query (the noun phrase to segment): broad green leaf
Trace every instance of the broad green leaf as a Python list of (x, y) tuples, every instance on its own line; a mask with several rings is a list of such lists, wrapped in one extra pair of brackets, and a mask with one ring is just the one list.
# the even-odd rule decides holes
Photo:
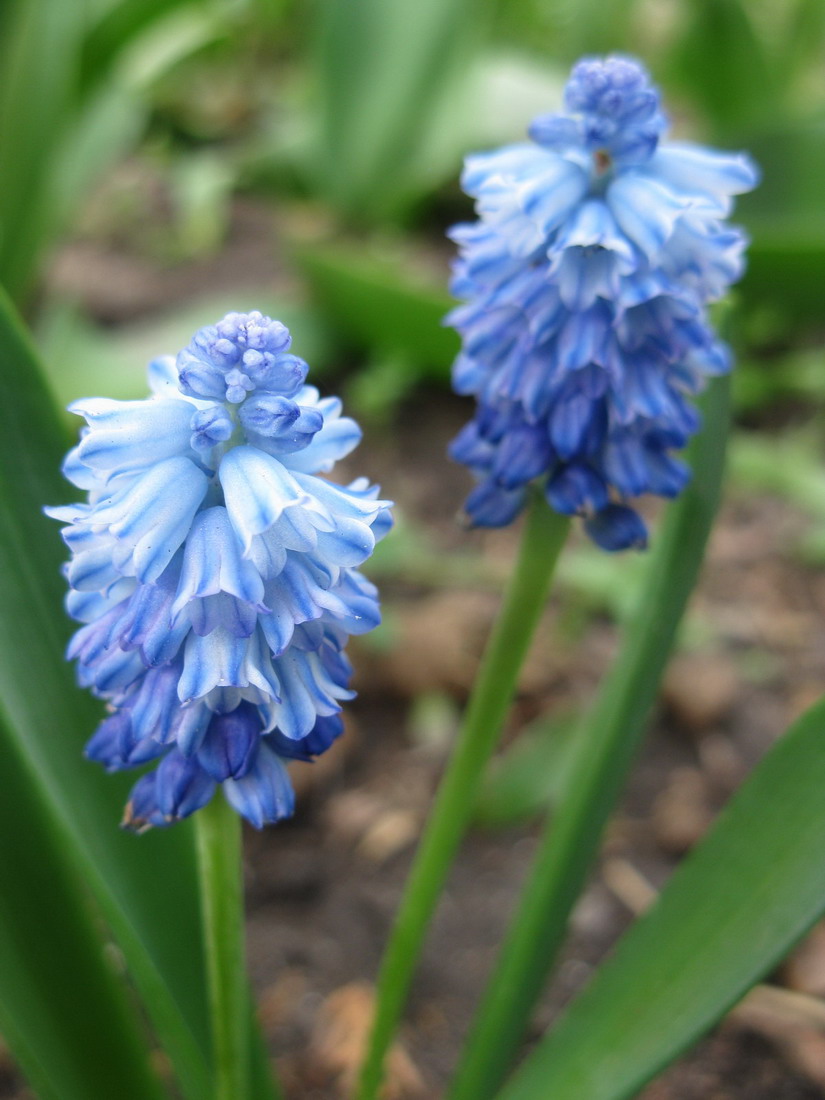
[(478, 797), (475, 813), (475, 821), (482, 826), (497, 827), (523, 821), (548, 810), (554, 805), (568, 778), (578, 723), (570, 716), (551, 719), (539, 719), (519, 735), (518, 739), (493, 761)]
[(7, 0), (10, 9), (3, 16), (3, 34), (0, 40), (0, 146), (4, 151), (5, 168), (0, 175), (0, 282), (16, 300), (22, 300), (28, 293), (40, 253), (53, 224), (52, 197), (57, 184), (53, 171), (55, 150), (72, 114), (81, 37), (84, 29), (86, 8), (84, 3), (67, 3), (63, 0)]
[[(0, 723), (0, 757), (3, 787), (0, 802), (0, 883), (0, 1031), (40, 1100), (89, 1100), (93, 1097), (116, 1097), (123, 1100), (151, 1100), (162, 1095), (159, 1084), (150, 1073), (144, 1028), (126, 1002), (125, 983), (116, 980), (73, 868), (68, 862), (65, 842), (37, 781), (20, 758), (14, 743)], [(37, 690), (37, 679), (31, 678), (32, 690)]]
[(83, 91), (88, 90), (105, 78), (117, 60), (119, 54), (137, 40), (151, 26), (177, 9), (188, 8), (205, 13), (210, 6), (202, 0), (120, 0), (108, 8), (90, 29), (83, 44), (81, 76)]
[(321, 183), (332, 200), (354, 220), (367, 224), (395, 211), (414, 186), (410, 176), (429, 171), (428, 157), (423, 155), (444, 129), (445, 119), (454, 117), (456, 99), (477, 48), (487, 6), (484, 0), (399, 0), (322, 0), (318, 7), (318, 94), (322, 120)]
[(791, 9), (785, 39), (779, 60), (782, 67), (785, 80), (789, 83), (795, 80), (806, 83), (809, 76), (808, 65), (819, 66), (821, 62), (822, 43), (825, 38), (825, 2), (821, 0), (796, 0)]
[(568, 69), (557, 62), (519, 52), (489, 49), (479, 58), (475, 73), (474, 110), (458, 153), (465, 154), (471, 149), (492, 147), (524, 140), (528, 123), (534, 117), (561, 105)]
[(825, 407), (825, 349), (798, 351), (785, 356), (751, 360), (740, 363), (734, 376), (734, 408), (740, 412), (748, 412), (770, 408), (778, 401), (806, 402), (812, 410)]
[(640, 4), (635, 0), (579, 0), (573, 5), (556, 4), (558, 20), (558, 41), (563, 47), (566, 56), (571, 63), (583, 54), (596, 54), (639, 49), (637, 23)]
[(211, 44), (226, 38), (229, 32), (226, 22), (219, 19), (217, 11), (201, 4), (175, 4), (165, 16), (149, 25), (141, 34), (124, 44), (117, 58), (117, 73), (131, 88), (145, 90), (180, 62)]
[(402, 402), (420, 378), (421, 370), (404, 355), (390, 355), (370, 360), (346, 383), (344, 394), (345, 402), (352, 413), (367, 427), (381, 425), (386, 427)]
[(825, 226), (816, 226), (806, 238), (791, 228), (786, 235), (770, 236), (761, 232), (760, 222), (753, 222), (752, 231), (758, 235), (750, 252), (746, 278), (741, 289), (742, 296), (750, 307), (761, 305), (773, 310), (780, 310), (787, 320), (787, 332), (791, 338), (796, 337), (794, 322), (818, 323), (822, 316), (822, 274), (825, 269)]
[(301, 245), (294, 248), (297, 261), (308, 277), (317, 303), (342, 334), (355, 344), (376, 350), (392, 359), (405, 361), (423, 377), (429, 376), (447, 381), (450, 366), (459, 349), (459, 341), (454, 331), (443, 327), (444, 316), (454, 304), (438, 285), (415, 273), (414, 258), (406, 251), (394, 256), (354, 243)]
[(75, 687), (72, 670), (62, 657), (70, 626), (62, 610), (63, 585), (58, 570), (64, 555), (56, 525), (40, 512), (44, 504), (64, 502), (70, 494), (58, 471), (65, 444), (63, 428), (41, 376), (34, 352), (7, 301), (0, 300), (0, 694), (16, 747), (50, 799), (65, 840), (116, 935), (161, 1040), (175, 1064), (188, 1096), (206, 1096), (208, 1035), (201, 958), (202, 943), (191, 830), (188, 824), (136, 838), (117, 828), (131, 777), (108, 775), (82, 758), (82, 745), (100, 719), (100, 704)]
[(744, 127), (756, 123), (760, 125), (777, 113), (779, 102), (777, 83), (767, 50), (756, 28), (746, 5), (737, 0), (691, 0), (685, 7), (688, 25), (680, 37), (665, 70), (673, 80), (681, 82), (693, 100), (706, 110), (715, 133), (721, 136), (732, 133), (741, 134)]
[(61, 183), (50, 195), (52, 208), (49, 228), (58, 230), (68, 224), (71, 216), (103, 173), (133, 146), (145, 121), (146, 107), (130, 89), (111, 84), (104, 87), (84, 102), (82, 111), (76, 112), (68, 122), (54, 152), (54, 175)]
[[(91, 0), (6, 0), (0, 32), (0, 147), (7, 151), (8, 164), (0, 179), (0, 281), (16, 301), (25, 301), (33, 286), (42, 253), (76, 202), (99, 172), (132, 141), (145, 111), (135, 84), (222, 32), (209, 4), (180, 0), (126, 0), (111, 7), (96, 23)], [(157, 28), (161, 16), (167, 24)]]
[(825, 480), (822, 469), (821, 437), (818, 427), (815, 434), (797, 429), (765, 439), (761, 433), (740, 431), (733, 440), (730, 452), (731, 476), (735, 483), (751, 491), (773, 493), (791, 501), (814, 521), (817, 527), (825, 527)]
[(824, 700), (812, 707), (772, 749), (727, 807), (711, 832), (676, 871), (654, 907), (625, 934), (614, 953), (500, 1095), (502, 1100), (625, 1100), (636, 1095), (643, 1085), (705, 1032), (761, 978), (770, 971), (825, 910), (825, 803)]
[(789, 345), (798, 344), (798, 335), (792, 322), (802, 320), (816, 324), (822, 316), (821, 274), (825, 268), (825, 209), (821, 200), (825, 183), (825, 112), (822, 107), (812, 110), (809, 103), (805, 117), (782, 119), (770, 126), (762, 119), (759, 131), (747, 136), (747, 147), (762, 171), (761, 184), (737, 203), (736, 219), (745, 225), (752, 239), (745, 275), (738, 293), (752, 310), (757, 305), (770, 312), (783, 314), (786, 318)]

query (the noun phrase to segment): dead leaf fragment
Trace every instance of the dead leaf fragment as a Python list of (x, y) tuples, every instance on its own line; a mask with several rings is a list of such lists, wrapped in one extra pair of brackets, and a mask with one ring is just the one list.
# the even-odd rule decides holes
[(653, 811), (653, 826), (657, 840), (664, 850), (677, 854), (685, 853), (704, 835), (714, 818), (707, 779), (700, 770), (690, 767), (677, 767), (671, 772), (666, 786), (656, 800)]
[(663, 684), (663, 699), (679, 722), (692, 732), (702, 732), (728, 716), (735, 701), (739, 685), (739, 678), (735, 667), (730, 660), (719, 654), (682, 654), (675, 657), (669, 665)]
[[(365, 1051), (374, 1012), (374, 989), (369, 983), (353, 982), (335, 991), (326, 998), (318, 1013), (310, 1044), (310, 1055), (314, 1078), (327, 1081), (336, 1090), (334, 1095), (342, 1100), (352, 1092)], [(382, 1100), (424, 1100), (425, 1090), (421, 1076), (401, 1044), (395, 1042), (387, 1059), (386, 1078), (381, 1094)]]
[(421, 826), (419, 814), (409, 810), (399, 809), (385, 812), (367, 829), (358, 846), (358, 852), (373, 862), (382, 863), (411, 844), (419, 834)]
[(825, 922), (821, 922), (813, 928), (788, 959), (782, 970), (783, 983), (793, 990), (817, 997), (825, 997)]
[(757, 1031), (779, 1046), (787, 1062), (821, 1087), (825, 1087), (825, 1003), (816, 998), (768, 985), (761, 985), (754, 988), (732, 1012), (729, 1017), (731, 1023)]

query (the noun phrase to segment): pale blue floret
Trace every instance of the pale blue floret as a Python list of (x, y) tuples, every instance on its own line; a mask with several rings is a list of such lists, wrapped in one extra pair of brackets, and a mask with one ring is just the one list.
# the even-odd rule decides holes
[(324, 752), (342, 732), (341, 701), (350, 698), (350, 666), (343, 651), (348, 637), (372, 629), (380, 620), (376, 588), (357, 571), (392, 524), (388, 504), (364, 478), (343, 487), (318, 477), (358, 444), (360, 431), (335, 398), (321, 399), (316, 388), (304, 384), (307, 364), (288, 352), (291, 337), (284, 326), (258, 313), (232, 315), (198, 333), (177, 359), (156, 359), (148, 369), (153, 398), (128, 403), (92, 398), (71, 406), (88, 424), (63, 466), (68, 479), (88, 493), (88, 502), (48, 510), (66, 525), (63, 534), (70, 549), (68, 611), (83, 624), (70, 643), (69, 656), (77, 661), (78, 680), (108, 702), (110, 711), (87, 746), (87, 755), (112, 771), (160, 762), (133, 787), (125, 822), (134, 829), (169, 824), (203, 807), (220, 785), (229, 802), (256, 827), (291, 814), (294, 800), (285, 764)]
[(754, 187), (758, 173), (747, 156), (720, 153), (687, 143), (661, 143), (667, 123), (645, 70), (631, 58), (581, 60), (574, 68), (565, 92), (565, 112), (537, 118), (528, 130), (533, 141), (467, 157), (462, 186), (476, 200), (477, 222), (455, 226), (450, 234), (460, 247), (451, 289), (464, 302), (447, 319), (462, 335), (462, 350), (454, 366), (454, 389), (477, 398), (477, 414), (452, 444), (451, 454), (474, 472), (480, 482), (465, 505), (472, 523), (496, 527), (509, 523), (524, 506), (529, 482), (542, 477), (548, 502), (558, 512), (584, 515), (590, 536), (611, 551), (645, 544), (646, 529), (629, 502), (646, 492), (675, 497), (685, 485), (689, 472), (670, 452), (683, 448), (700, 423), (691, 399), (710, 377), (730, 369), (730, 354), (711, 329), (706, 310), (742, 272), (745, 236), (722, 222), (732, 209), (732, 196)]

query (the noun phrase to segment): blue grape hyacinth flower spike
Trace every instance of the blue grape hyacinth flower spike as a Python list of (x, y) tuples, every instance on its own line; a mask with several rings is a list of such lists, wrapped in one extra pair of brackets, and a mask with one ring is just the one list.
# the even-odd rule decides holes
[(463, 347), (454, 367), (454, 389), (477, 399), (477, 414), (452, 443), (451, 455), (471, 469), (479, 482), (465, 505), (471, 523), (483, 526), (506, 526), (524, 507), (528, 483), (541, 478), (546, 499), (558, 513), (584, 516), (586, 529), (595, 542), (609, 551), (646, 544), (647, 531), (632, 502), (644, 493), (678, 496), (690, 474), (675, 455), (700, 425), (692, 399), (709, 377), (730, 370), (730, 353), (709, 324), (707, 309), (742, 274), (745, 234), (725, 224), (734, 195), (752, 189), (759, 173), (746, 155), (720, 153), (691, 143), (662, 141), (667, 125), (658, 94), (641, 65), (628, 57), (586, 58), (574, 67), (564, 94), (564, 112), (537, 117), (528, 130), (531, 141), (468, 157), (462, 179), (464, 190), (475, 199), (478, 221), (451, 229), (460, 250), (450, 289), (463, 302), (446, 320), (460, 332)]
[(306, 384), (307, 364), (290, 352), (290, 335), (283, 324), (254, 312), (232, 315), (199, 331), (177, 358), (158, 358), (148, 368), (152, 397), (132, 402), (93, 397), (70, 406), (88, 424), (64, 464), (65, 477), (88, 494), (85, 502), (47, 510), (66, 525), (62, 533), (69, 548), (67, 611), (82, 624), (69, 645), (80, 683), (108, 702), (108, 713), (86, 747), (87, 756), (112, 771), (154, 764), (134, 785), (123, 823), (136, 830), (173, 823), (204, 807), (219, 786), (234, 809), (258, 828), (291, 814), (294, 800), (286, 765), (322, 754), (342, 732), (341, 701), (352, 697), (345, 646), (349, 636), (371, 630), (380, 621), (377, 591), (358, 569), (391, 526), (390, 506), (364, 478), (342, 486), (322, 477), (361, 440), (357, 423), (341, 414), (341, 403)]

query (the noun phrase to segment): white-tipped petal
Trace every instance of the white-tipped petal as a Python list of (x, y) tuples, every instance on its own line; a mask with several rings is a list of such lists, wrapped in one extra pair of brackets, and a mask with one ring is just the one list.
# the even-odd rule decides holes
[(659, 147), (650, 162), (648, 171), (664, 181), (678, 193), (701, 195), (709, 201), (715, 216), (724, 217), (730, 212), (729, 196), (749, 191), (759, 182), (759, 170), (750, 157), (743, 153), (736, 154), (721, 152), (696, 144), (685, 142), (671, 142)]
[(169, 459), (151, 468), (112, 497), (101, 502), (94, 512), (93, 522), (107, 526), (111, 534), (116, 537), (117, 563), (125, 575), (135, 575), (143, 583), (151, 583), (158, 578), (188, 534), (194, 517), (205, 495), (208, 483), (207, 476), (188, 459), (180, 457)]
[(224, 592), (254, 605), (260, 605), (263, 598), (264, 588), (260, 574), (253, 564), (242, 556), (242, 546), (231, 523), (226, 508), (214, 507), (200, 512), (195, 518), (186, 545), (178, 590), (172, 612), (176, 614), (191, 600)]
[(362, 437), (361, 429), (353, 419), (346, 417), (339, 418), (325, 421), (324, 426), (314, 437), (312, 441), (305, 449), (283, 456), (283, 462), (289, 469), (308, 473), (329, 472), (337, 461), (349, 454), (358, 444)]
[(124, 402), (95, 398), (73, 403), (69, 410), (85, 417), (91, 428), (77, 448), (77, 459), (90, 469), (121, 472), (149, 467), (177, 455), (184, 455), (189, 451), (190, 423), (193, 413), (193, 406), (186, 401), (155, 398), (144, 401)]
[(663, 184), (655, 180), (638, 175), (627, 173), (616, 178), (607, 189), (607, 201), (618, 225), (631, 241), (650, 259), (655, 259), (671, 235), (678, 220), (691, 205), (691, 201), (675, 194)]
[(224, 491), (227, 511), (233, 527), (242, 541), (245, 554), (250, 551), (255, 536), (262, 534), (275, 524), (286, 509), (294, 505), (307, 503), (305, 493), (283, 464), (276, 459), (251, 446), (238, 446), (227, 453), (220, 462), (219, 475)]

